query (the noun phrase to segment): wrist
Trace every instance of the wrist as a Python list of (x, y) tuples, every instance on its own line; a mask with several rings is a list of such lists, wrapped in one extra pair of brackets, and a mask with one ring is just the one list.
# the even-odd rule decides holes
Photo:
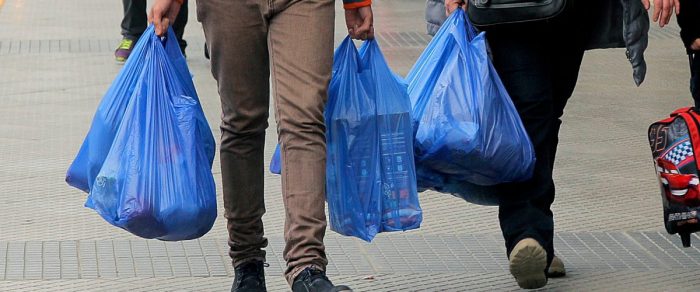
[(372, 2), (372, 0), (345, 0), (343, 5), (345, 10), (361, 8), (362, 7), (371, 6)]

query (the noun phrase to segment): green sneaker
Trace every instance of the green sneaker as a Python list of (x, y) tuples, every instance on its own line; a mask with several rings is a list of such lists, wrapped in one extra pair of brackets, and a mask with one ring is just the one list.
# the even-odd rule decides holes
[(133, 48), (135, 41), (135, 40), (124, 37), (121, 41), (120, 44), (117, 49), (116, 48), (115, 55), (116, 61), (120, 63), (124, 63), (128, 58)]

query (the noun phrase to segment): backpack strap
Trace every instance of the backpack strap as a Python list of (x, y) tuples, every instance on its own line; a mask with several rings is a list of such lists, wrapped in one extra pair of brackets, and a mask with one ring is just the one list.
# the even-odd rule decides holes
[(682, 107), (684, 108), (680, 108), (671, 113), (670, 117), (675, 117), (683, 113), (688, 113), (692, 112), (694, 108), (692, 107)]
[[(685, 108), (680, 108), (671, 113), (669, 118), (664, 119), (657, 122), (658, 123), (669, 124), (673, 122), (679, 116), (684, 113), (688, 113), (693, 112), (694, 108), (692, 107), (683, 107)], [(686, 119), (686, 123), (690, 124)]]

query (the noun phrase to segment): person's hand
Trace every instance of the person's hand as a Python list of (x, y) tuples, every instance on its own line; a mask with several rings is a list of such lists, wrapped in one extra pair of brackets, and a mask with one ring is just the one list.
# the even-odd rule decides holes
[(152, 7), (150, 12), (148, 18), (149, 23), (154, 23), (155, 31), (158, 36), (164, 36), (167, 32), (167, 30), (170, 24), (174, 23), (175, 20), (179, 12), (181, 5), (181, 1), (175, 0), (156, 0)]
[(697, 39), (690, 45), (690, 49), (695, 51), (699, 51), (700, 49), (700, 38), (698, 39)]
[[(672, 14), (675, 9), (675, 14), (678, 15), (680, 11), (680, 4), (679, 0), (653, 0), (654, 6), (653, 17), (653, 21), (656, 22), (658, 21), (660, 27), (663, 27), (669, 23)], [(646, 10), (650, 10), (650, 0), (641, 0)]]
[(354, 39), (365, 40), (374, 38), (373, 15), (372, 11), (371, 6), (366, 6), (353, 9), (345, 9), (345, 18), (348, 31), (349, 35)]
[(466, 4), (465, 0), (445, 0), (445, 11), (447, 16), (448, 16), (458, 8), (466, 9)]

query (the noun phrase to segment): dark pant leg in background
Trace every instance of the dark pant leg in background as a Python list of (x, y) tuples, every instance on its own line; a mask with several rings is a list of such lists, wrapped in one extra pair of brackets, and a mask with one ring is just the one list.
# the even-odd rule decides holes
[(690, 67), (691, 71), (690, 88), (691, 93), (695, 102), (696, 107), (700, 108), (700, 52), (691, 50), (690, 46), (696, 39), (700, 38), (700, 1), (694, 0), (680, 0), (680, 14), (676, 17), (681, 30), (681, 38), (689, 55)]
[[(121, 32), (124, 37), (136, 40), (143, 34), (147, 26), (147, 0), (123, 0), (124, 16), (121, 25)], [(185, 1), (177, 17), (173, 27), (182, 51), (184, 52), (187, 43), (183, 38), (185, 27), (187, 23), (188, 13), (188, 1)]]
[(686, 48), (690, 51), (690, 46), (696, 39), (700, 38), (700, 1), (694, 0), (680, 0), (680, 12), (677, 18), (678, 23), (681, 29), (681, 38)]
[(507, 184), (500, 187), (499, 217), (508, 255), (520, 240), (529, 237), (538, 241), (546, 249), (549, 263), (554, 255), (553, 243), (553, 215), (550, 207), (554, 200), (554, 184), (552, 176), (558, 133), (561, 122), (559, 119), (563, 113), (563, 109), (575, 86), (579, 68), (583, 53), (583, 47), (568, 42), (568, 48), (561, 44), (556, 31), (546, 23), (541, 23), (486, 30), (492, 52), (495, 66), (518, 111), (535, 149), (537, 160), (533, 177), (526, 182)]
[(189, 1), (185, 0), (179, 12), (173, 25), (173, 29), (176, 35), (178, 42), (183, 53), (184, 54), (187, 43), (183, 38), (185, 27), (187, 23), (188, 19), (188, 2)]
[(146, 10), (147, 5), (146, 0), (123, 0), (124, 16), (121, 24), (122, 34), (124, 37), (136, 40), (140, 37), (147, 27), (147, 17)]

